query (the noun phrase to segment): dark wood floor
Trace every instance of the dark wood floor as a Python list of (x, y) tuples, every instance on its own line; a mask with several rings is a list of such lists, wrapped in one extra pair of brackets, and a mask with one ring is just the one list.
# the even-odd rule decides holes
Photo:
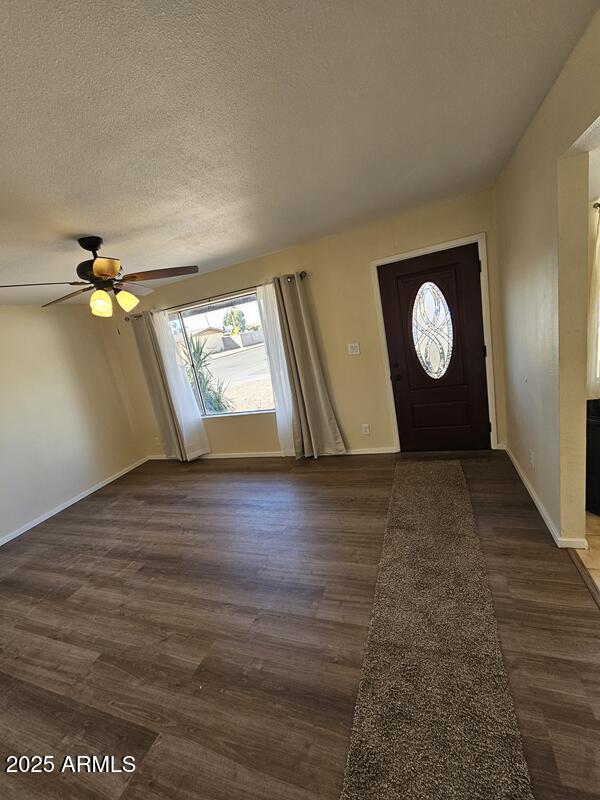
[(600, 796), (600, 611), (566, 550), (560, 550), (554, 544), (539, 514), (505, 454), (497, 452), (485, 457), (462, 458), (486, 559), (503, 652), (524, 743), (536, 800), (597, 800)]
[[(187, 465), (152, 461), (0, 549), (0, 754), (53, 754), (58, 764), (65, 754), (134, 755), (139, 766), (135, 774), (0, 775), (0, 797), (12, 800), (117, 800), (337, 800), (340, 790), (395, 460), (395, 456), (368, 456), (300, 462), (278, 460), (208, 461)], [(464, 454), (463, 462), (488, 563), (504, 653), (538, 800), (591, 800), (600, 798), (600, 614), (567, 553), (557, 549), (504, 453)]]

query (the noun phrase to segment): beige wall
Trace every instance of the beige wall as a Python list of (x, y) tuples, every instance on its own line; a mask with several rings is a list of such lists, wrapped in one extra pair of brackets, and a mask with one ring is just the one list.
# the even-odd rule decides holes
[[(326, 376), (346, 444), (352, 450), (385, 450), (394, 448), (394, 419), (388, 399), (389, 375), (382, 354), (371, 266), (372, 261), (483, 232), (488, 234), (488, 255), (492, 292), (497, 281), (491, 199), (490, 192), (457, 197), (396, 214), (359, 227), (257, 259), (166, 286), (145, 301), (145, 307), (163, 308), (251, 286), (282, 273), (303, 269), (309, 272), (308, 287), (313, 309), (313, 318)], [(273, 415), (251, 416), (207, 421), (207, 427), (213, 453), (279, 450)], [(499, 404), (499, 439), (503, 436), (502, 402), (502, 364), (499, 356), (495, 365)], [(346, 345), (358, 341), (362, 351), (359, 356), (347, 356)], [(497, 336), (498, 310), (492, 307), (493, 336)], [(370, 423), (371, 436), (363, 436), (360, 423)]]
[[(506, 440), (517, 464), (531, 486), (556, 533), (567, 539), (582, 536), (581, 481), (581, 467), (577, 467), (579, 486), (574, 496), (569, 497), (569, 477), (572, 464), (583, 457), (584, 388), (581, 382), (585, 359), (581, 333), (585, 326), (585, 261), (574, 259), (564, 250), (559, 260), (558, 224), (559, 220), (558, 161), (600, 114), (600, 84), (592, 77), (600, 74), (600, 14), (596, 14), (524, 135), (510, 161), (498, 179), (495, 191), (500, 273), (500, 306), (502, 317), (506, 395)], [(569, 202), (578, 203), (566, 172), (561, 193), (561, 216), (569, 217)], [(561, 440), (563, 460), (563, 479), (561, 483)], [(564, 367), (561, 388), (560, 365)], [(559, 286), (564, 292), (559, 303)]]
[(140, 425), (123, 404), (124, 386), (107, 357), (107, 348), (116, 332), (110, 322), (92, 317), (87, 306), (42, 309), (30, 306), (0, 306), (0, 511), (0, 540), (145, 456), (148, 418)]
[(280, 454), (280, 446), (278, 438), (275, 416), (273, 412), (263, 412), (249, 417), (245, 415), (228, 417), (219, 417), (206, 420), (206, 429), (213, 454)]

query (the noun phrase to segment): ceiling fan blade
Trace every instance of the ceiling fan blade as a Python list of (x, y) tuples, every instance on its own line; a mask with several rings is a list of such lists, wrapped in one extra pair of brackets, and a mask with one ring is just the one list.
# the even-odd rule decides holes
[(198, 266), (184, 266), (178, 267), (168, 268), (146, 271), (123, 275), (121, 280), (125, 282), (147, 280), (151, 280), (195, 274), (199, 272)]
[(50, 306), (54, 304), (62, 302), (70, 298), (94, 289), (94, 286), (87, 286), (84, 288), (78, 290), (67, 295), (57, 299), (49, 302), (41, 306), (43, 308)]
[(142, 297), (152, 293), (155, 290), (137, 283), (128, 283), (124, 281), (115, 282), (114, 286), (119, 289), (123, 289), (130, 292), (135, 295)]
[(56, 282), (34, 283), (18, 284), (0, 285), (0, 288), (15, 288), (19, 287), (40, 286), (58, 285), (62, 285), (79, 286), (77, 285), (88, 286), (87, 282), (81, 281), (74, 281), (70, 282)]

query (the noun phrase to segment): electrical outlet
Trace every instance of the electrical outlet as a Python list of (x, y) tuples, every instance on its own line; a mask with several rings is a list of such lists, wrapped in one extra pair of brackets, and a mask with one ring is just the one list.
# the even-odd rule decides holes
[(534, 451), (531, 449), (529, 449), (528, 455), (529, 461), (529, 463), (534, 469), (535, 465), (535, 460)]
[(360, 354), (360, 345), (357, 341), (353, 343), (348, 343), (347, 346), (347, 351), (348, 355), (356, 355)]
[(365, 435), (370, 435), (370, 424), (368, 423), (363, 423), (361, 426), (362, 434)]

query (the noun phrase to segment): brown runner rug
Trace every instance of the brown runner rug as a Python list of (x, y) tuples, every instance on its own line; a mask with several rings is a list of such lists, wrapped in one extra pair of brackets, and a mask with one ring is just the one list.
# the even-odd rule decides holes
[(463, 472), (459, 461), (405, 461), (397, 466), (377, 581), (372, 616), (341, 800), (532, 800), (533, 796), (517, 721), (499, 645), (497, 626), (483, 557)]

